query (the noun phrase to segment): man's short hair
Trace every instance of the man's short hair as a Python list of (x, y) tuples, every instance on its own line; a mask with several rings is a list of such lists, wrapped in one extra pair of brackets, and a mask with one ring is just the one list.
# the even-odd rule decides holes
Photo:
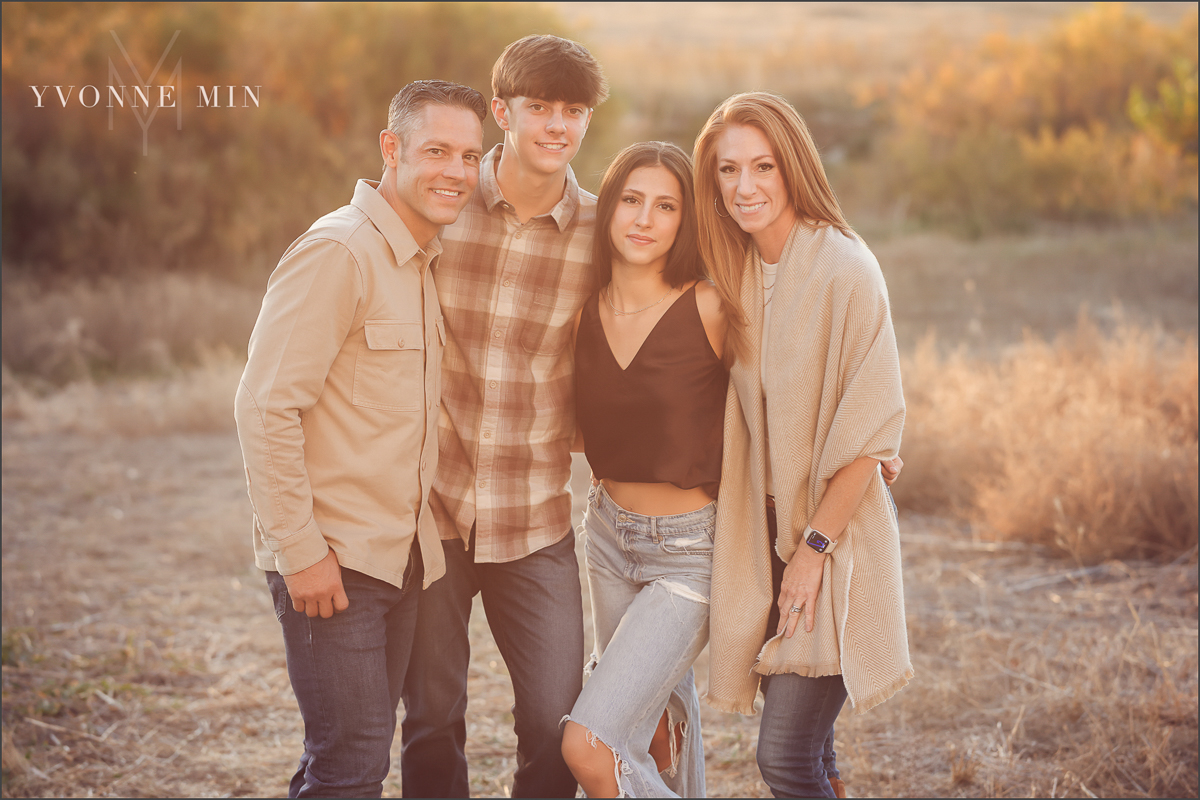
[(592, 109), (608, 97), (608, 85), (598, 62), (584, 46), (574, 41), (551, 35), (530, 35), (510, 44), (495, 63), (492, 73), (492, 86), (493, 96), (506, 100), (516, 97), (527, 97), (553, 102), (581, 103)]
[(487, 102), (479, 92), (467, 86), (451, 82), (438, 80), (419, 80), (406, 85), (392, 98), (389, 108), (388, 129), (398, 136), (403, 146), (416, 124), (418, 115), (426, 105), (435, 104), (462, 108), (474, 112), (482, 124), (487, 114)]

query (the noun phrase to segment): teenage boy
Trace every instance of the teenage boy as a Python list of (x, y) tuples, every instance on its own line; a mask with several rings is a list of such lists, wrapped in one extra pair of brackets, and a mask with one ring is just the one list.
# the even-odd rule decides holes
[(253, 509), (256, 565), (264, 570), (283, 631), (288, 671), (305, 725), (304, 752), (289, 788), (289, 796), (379, 797), (389, 768), (397, 707), (412, 646), (421, 584), (427, 587), (444, 573), (444, 557), (428, 502), (436, 464), (443, 327), (431, 267), (443, 249), (437, 237), (440, 227), (455, 221), (478, 182), (486, 101), (475, 89), (443, 81), (418, 81), (403, 88), (391, 101), (387, 129), (379, 134), (384, 168), (380, 182), (358, 180), (351, 203), (321, 218), (287, 250), (271, 277), (249, 345), (249, 358), (234, 405)]
[(464, 752), (469, 650), (468, 625), (474, 594), (481, 594), (488, 621), (513, 682), (517, 759), (512, 796), (574, 797), (577, 783), (561, 757), (561, 723), (581, 691), (584, 656), (581, 592), (570, 513), (571, 444), (575, 434), (571, 332), (573, 318), (594, 287), (590, 264), (596, 197), (580, 188), (569, 164), (580, 148), (594, 108), (607, 97), (607, 85), (598, 63), (582, 45), (555, 36), (535, 35), (510, 44), (493, 67), (491, 109), (505, 139), (482, 159), (479, 188), (456, 223), (442, 232), (445, 251), (434, 273), (446, 323), (439, 464), (431, 502), (445, 550), (446, 576), (423, 593), (412, 660), (404, 693), (402, 784), (405, 797), (467, 797), (470, 791)]

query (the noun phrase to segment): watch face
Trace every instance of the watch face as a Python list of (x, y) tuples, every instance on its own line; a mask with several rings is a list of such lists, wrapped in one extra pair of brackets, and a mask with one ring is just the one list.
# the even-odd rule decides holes
[(812, 531), (806, 540), (807, 544), (819, 553), (824, 553), (830, 544), (830, 540), (820, 532)]

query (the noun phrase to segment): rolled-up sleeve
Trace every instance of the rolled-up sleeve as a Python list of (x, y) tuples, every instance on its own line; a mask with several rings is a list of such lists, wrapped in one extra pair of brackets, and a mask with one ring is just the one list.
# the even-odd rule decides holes
[(303, 417), (321, 395), (332, 366), (356, 322), (364, 294), (363, 280), (356, 260), (347, 245), (327, 239), (311, 239), (298, 244), (285, 255), (271, 277), (249, 345), (248, 360), (234, 403), (237, 427), (247, 473), (249, 494), (257, 521), (258, 534), (274, 556), (277, 571), (286, 576), (304, 569), (325, 558), (329, 548), (313, 515), (313, 493), (305, 462)]

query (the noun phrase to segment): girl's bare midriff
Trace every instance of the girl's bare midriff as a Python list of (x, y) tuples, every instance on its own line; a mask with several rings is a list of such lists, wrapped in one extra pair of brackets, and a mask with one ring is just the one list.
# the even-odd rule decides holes
[(604, 478), (601, 482), (608, 494), (616, 504), (628, 511), (649, 516), (662, 516), (682, 514), (700, 509), (714, 501), (702, 488), (682, 489), (670, 483), (643, 483), (614, 481)]

